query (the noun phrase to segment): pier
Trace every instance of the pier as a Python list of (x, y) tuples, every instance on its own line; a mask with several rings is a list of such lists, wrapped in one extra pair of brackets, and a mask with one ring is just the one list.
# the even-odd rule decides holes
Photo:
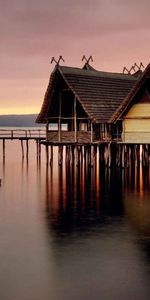
[(6, 141), (11, 140), (11, 141), (15, 140), (19, 140), (21, 144), (22, 158), (24, 158), (26, 151), (26, 156), (28, 159), (29, 149), (29, 142), (30, 140), (34, 140), (36, 142), (37, 152), (37, 157), (39, 157), (40, 159), (41, 153), (41, 141), (44, 140), (45, 140), (45, 134), (46, 136), (45, 129), (27, 129), (21, 128), (23, 129), (0, 129), (0, 141), (2, 141), (3, 159), (5, 159), (6, 147)]
[(150, 144), (133, 144), (113, 143), (104, 142), (97, 144), (82, 144), (78, 145), (74, 144), (70, 145), (71, 144), (59, 144), (47, 143), (44, 141), (39, 142), (44, 145), (46, 150), (46, 163), (51, 166), (53, 163), (53, 154), (56, 148), (58, 149), (58, 165), (62, 165), (64, 161), (66, 165), (73, 165), (78, 167), (83, 164), (92, 167), (98, 164), (103, 167), (112, 168), (112, 167), (127, 168), (131, 166), (138, 167), (141, 163), (143, 167), (148, 168), (150, 165)]

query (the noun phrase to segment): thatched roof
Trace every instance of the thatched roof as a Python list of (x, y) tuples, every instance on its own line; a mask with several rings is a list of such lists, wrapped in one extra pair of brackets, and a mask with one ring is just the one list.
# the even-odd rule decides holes
[(112, 117), (118, 109), (129, 94), (132, 89), (136, 84), (138, 78), (131, 75), (126, 74), (105, 72), (95, 70), (91, 68), (84, 68), (84, 69), (62, 66), (57, 66), (51, 75), (48, 87), (45, 96), (42, 108), (40, 113), (37, 118), (37, 122), (41, 123), (45, 122), (48, 117), (47, 113), (49, 108), (50, 102), (52, 96), (53, 86), (55, 83), (58, 72), (62, 77), (71, 91), (75, 94), (78, 100), (89, 117), (96, 122), (100, 123), (103, 122), (110, 122)]

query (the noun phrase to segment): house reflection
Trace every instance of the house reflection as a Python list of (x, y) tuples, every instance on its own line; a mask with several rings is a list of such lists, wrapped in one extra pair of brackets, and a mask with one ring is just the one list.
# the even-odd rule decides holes
[(58, 172), (54, 174), (54, 168), (52, 167), (46, 169), (46, 193), (45, 197), (46, 201), (46, 217), (49, 228), (53, 230), (56, 234), (63, 234), (75, 232), (81, 232), (85, 230), (93, 229), (99, 226), (105, 225), (111, 221), (111, 217), (117, 217), (122, 218), (124, 211), (122, 199), (122, 182), (120, 169), (117, 170), (104, 168), (99, 168), (98, 164), (95, 164), (93, 168), (90, 167), (85, 164), (80, 164), (78, 167), (73, 164), (58, 167)]
[(124, 204), (126, 215), (127, 215), (131, 225), (138, 234), (140, 238), (140, 236), (148, 237), (150, 234), (150, 199), (149, 195), (150, 185), (150, 173), (149, 168), (144, 168), (141, 163), (138, 166), (133, 168), (127, 172), (126, 171), (125, 179), (124, 200)]

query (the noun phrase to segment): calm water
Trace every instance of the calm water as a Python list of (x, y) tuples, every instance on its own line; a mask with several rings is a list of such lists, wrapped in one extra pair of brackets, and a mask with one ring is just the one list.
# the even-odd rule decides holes
[(96, 167), (90, 168), (80, 167), (60, 168), (54, 160), (54, 168), (46, 168), (44, 148), (42, 154), (41, 164), (37, 165), (35, 143), (30, 141), (28, 162), (21, 159), (21, 147), (19, 142), (12, 141), (6, 143), (6, 159), (4, 164), (2, 157), (2, 147), (0, 143), (0, 177), (2, 177), (2, 184), (0, 188), (0, 299), (5, 300), (67, 300), (89, 300), (112, 300), (116, 299), (127, 300), (145, 300), (150, 299), (150, 176), (149, 170), (145, 171), (141, 168), (124, 171), (116, 170), (106, 170)]

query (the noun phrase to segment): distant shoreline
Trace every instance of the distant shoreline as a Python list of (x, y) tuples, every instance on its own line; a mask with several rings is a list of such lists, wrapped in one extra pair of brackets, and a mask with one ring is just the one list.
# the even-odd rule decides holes
[(44, 125), (35, 123), (35, 122), (37, 115), (38, 114), (32, 114), (22, 115), (24, 114), (18, 115), (14, 115), (14, 114), (12, 115), (0, 115), (0, 127), (44, 127), (42, 126)]

